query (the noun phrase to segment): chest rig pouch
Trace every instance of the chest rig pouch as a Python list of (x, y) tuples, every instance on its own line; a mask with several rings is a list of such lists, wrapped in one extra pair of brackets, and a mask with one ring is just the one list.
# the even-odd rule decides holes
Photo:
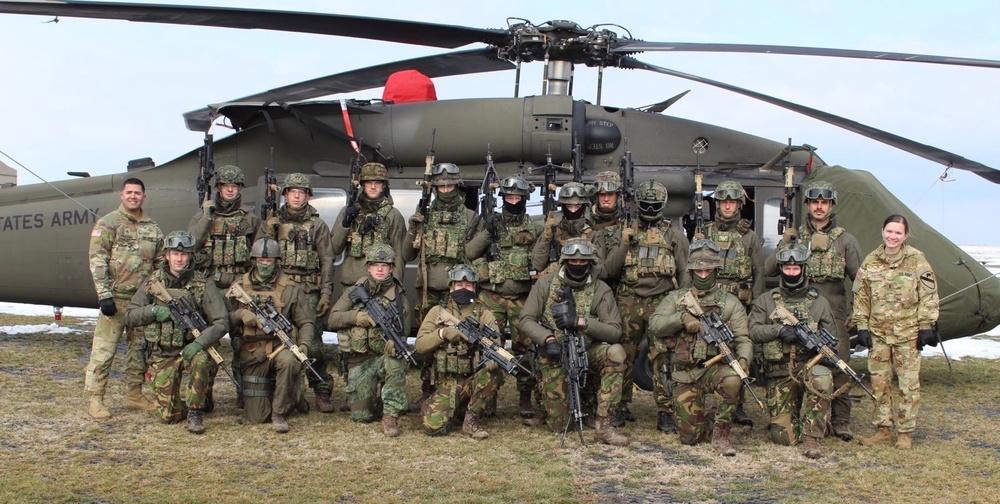
[(455, 211), (431, 210), (429, 217), (429, 222), (426, 227), (423, 245), (427, 247), (426, 252), (427, 262), (432, 264), (441, 262), (449, 264), (464, 261), (465, 237), (468, 225), (465, 209), (463, 207)]
[(304, 221), (288, 221), (282, 222), (276, 218), (269, 219), (269, 223), (277, 221), (276, 236), (281, 254), (281, 266), (283, 270), (295, 270), (311, 272), (319, 270), (319, 258), (312, 232), (317, 216)]
[(204, 248), (206, 255), (206, 267), (211, 268), (211, 271), (222, 271), (232, 273), (242, 273), (246, 271), (246, 264), (249, 259), (250, 239), (254, 230), (247, 229), (244, 225), (245, 210), (241, 209), (231, 215), (222, 215), (216, 214), (209, 227), (209, 237)]
[(518, 226), (504, 226), (498, 231), (499, 239), (497, 245), (498, 253), (497, 257), (491, 260), (484, 256), (473, 261), (473, 267), (480, 273), (481, 277), (488, 278), (490, 284), (502, 284), (508, 280), (528, 282), (531, 278), (531, 255), (534, 242), (535, 225), (526, 215)]
[[(377, 325), (371, 328), (352, 326), (338, 333), (338, 344), (342, 352), (358, 355), (383, 355), (385, 346), (382, 329)], [(403, 318), (402, 293), (398, 284), (394, 284), (390, 289), (380, 294), (371, 293), (371, 299), (379, 303), (390, 311), (394, 310)], [(353, 308), (359, 311), (366, 311), (364, 304), (358, 302)], [(362, 284), (366, 281), (361, 280), (354, 286)]]
[(670, 224), (661, 222), (657, 226), (646, 229), (638, 228), (635, 243), (630, 245), (626, 254), (624, 269), (624, 278), (626, 282), (635, 282), (644, 277), (673, 277), (676, 273), (676, 267), (673, 244), (670, 240)]
[[(552, 305), (563, 301), (562, 294), (564, 287), (561, 275), (556, 275), (549, 288), (544, 311), (545, 323), (553, 329), (555, 338), (561, 342), (565, 342), (565, 333), (556, 326), (554, 322), (555, 318), (552, 312)], [(578, 317), (585, 317), (590, 315), (596, 289), (596, 283), (592, 277), (588, 277), (586, 284), (581, 288), (574, 288), (573, 293), (576, 311)], [(585, 347), (589, 348), (593, 341), (591, 338), (583, 334)]]
[[(818, 323), (810, 318), (810, 310), (818, 294), (816, 288), (810, 287), (806, 295), (800, 299), (789, 301), (785, 300), (779, 290), (773, 290), (771, 294), (776, 306), (783, 306), (795, 316), (799, 321), (804, 323), (815, 331), (818, 327)], [(792, 345), (785, 343), (780, 337), (762, 344), (762, 353), (765, 361), (769, 363), (781, 362), (787, 360), (791, 350)], [(772, 323), (778, 324), (782, 322), (772, 319)], [(805, 354), (803, 350), (800, 356), (804, 358)]]
[[(710, 347), (699, 335), (689, 333), (682, 329), (678, 334), (674, 351), (673, 361), (686, 364), (694, 364), (702, 362), (719, 352), (714, 345)], [(706, 314), (710, 312), (723, 313), (727, 292), (723, 289), (717, 288), (711, 296), (699, 298), (699, 303)], [(688, 312), (688, 308), (683, 302), (683, 295), (676, 297), (675, 309), (677, 313)], [(736, 309), (743, 309), (741, 306)]]
[[(161, 354), (176, 355), (188, 342), (194, 339), (172, 317), (163, 322), (154, 321), (141, 329), (144, 338), (154, 354)], [(197, 308), (202, 305), (205, 288), (205, 276), (196, 272), (184, 287), (164, 287), (173, 299), (189, 299)], [(158, 282), (163, 283), (162, 271), (158, 270), (150, 276), (149, 283)], [(167, 303), (149, 294), (154, 305), (167, 307)]]
[[(809, 274), (812, 281), (820, 283), (835, 281), (843, 281), (845, 277), (846, 257), (833, 244), (845, 231), (840, 227), (834, 227), (827, 232), (818, 232), (807, 235), (807, 239), (810, 244), (811, 253), (807, 263)], [(802, 226), (804, 231), (806, 226)]]
[(348, 236), (349, 246), (346, 251), (348, 255), (355, 258), (363, 259), (367, 249), (378, 243), (390, 243), (388, 234), (389, 232), (386, 220), (388, 214), (392, 208), (391, 204), (385, 203), (374, 212), (364, 213), (359, 214), (352, 224)]

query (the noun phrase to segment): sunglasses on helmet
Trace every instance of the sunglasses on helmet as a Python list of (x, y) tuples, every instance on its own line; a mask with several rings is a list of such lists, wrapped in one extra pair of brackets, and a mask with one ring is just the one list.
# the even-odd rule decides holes
[(522, 178), (518, 177), (512, 177), (503, 178), (500, 184), (500, 187), (505, 190), (509, 190), (513, 189), (525, 191), (529, 191), (529, 183)]
[(582, 255), (593, 255), (595, 252), (594, 246), (589, 243), (571, 243), (564, 245), (561, 251), (563, 255), (567, 256)]
[(776, 254), (776, 261), (780, 263), (794, 262), (799, 263), (805, 263), (809, 256), (809, 252), (798, 247), (791, 248), (786, 248), (779, 250)]
[(692, 243), (689, 248), (690, 252), (694, 252), (702, 249), (707, 248), (712, 252), (719, 253), (721, 249), (716, 243), (710, 240), (704, 239), (700, 239)]
[(716, 190), (714, 194), (714, 199), (718, 201), (727, 200), (738, 200), (742, 198), (744, 194), (742, 190), (737, 189), (733, 188), (734, 189), (728, 189)]
[(559, 197), (574, 197), (587, 198), (589, 197), (588, 192), (586, 188), (581, 186), (577, 186), (563, 186), (560, 190)]
[(810, 188), (805, 193), (805, 198), (808, 200), (815, 200), (819, 199), (828, 200), (832, 200), (836, 198), (836, 192), (833, 190), (825, 188)]
[(609, 181), (597, 181), (594, 185), (598, 193), (606, 193), (619, 192), (621, 188), (621, 185), (615, 182)]
[(454, 175), (459, 174), (459, 170), (458, 166), (452, 163), (440, 163), (432, 166), (432, 175), (439, 175), (443, 173), (446, 173), (450, 175)]
[(169, 249), (184, 248), (194, 248), (194, 241), (192, 236), (188, 234), (180, 234), (178, 235), (174, 235), (168, 236), (165, 240), (165, 248)]

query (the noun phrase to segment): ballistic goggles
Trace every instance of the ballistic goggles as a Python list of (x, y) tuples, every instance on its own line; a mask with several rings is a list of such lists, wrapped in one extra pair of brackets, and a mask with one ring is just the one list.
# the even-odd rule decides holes
[(809, 257), (809, 251), (801, 247), (789, 247), (778, 250), (775, 257), (777, 262), (782, 263), (805, 263)]
[(577, 242), (573, 243), (568, 243), (563, 246), (560, 253), (565, 257), (569, 257), (581, 255), (586, 256), (593, 256), (595, 253), (595, 249), (593, 245), (588, 242)]
[(165, 249), (194, 249), (194, 238), (189, 234), (185, 233), (171, 234), (165, 238)]
[(714, 199), (718, 201), (727, 200), (740, 200), (744, 195), (743, 191), (735, 188), (730, 189), (716, 190), (714, 194)]
[(560, 189), (559, 198), (569, 197), (570, 198), (574, 197), (585, 198), (590, 197), (586, 188), (587, 187), (574, 185), (572, 186), (564, 186)]
[(500, 184), (501, 189), (505, 191), (514, 190), (518, 190), (528, 192), (530, 192), (528, 182), (520, 177), (511, 176), (503, 179)]
[(637, 202), (637, 206), (640, 213), (645, 214), (653, 214), (662, 211), (664, 203), (660, 201), (646, 201), (640, 200)]
[(458, 175), (460, 172), (458, 166), (452, 163), (440, 163), (432, 166), (432, 175), (436, 176), (441, 174), (446, 173), (450, 175)]
[(615, 182), (611, 181), (597, 181), (594, 185), (598, 193), (615, 193), (621, 191), (621, 185)]
[(699, 239), (692, 243), (689, 248), (689, 252), (695, 252), (706, 248), (715, 253), (719, 253), (721, 249), (714, 241), (706, 239)]
[(467, 265), (459, 265), (449, 270), (448, 274), (450, 282), (466, 281), (475, 283), (479, 281), (478, 274)]
[(827, 200), (835, 200), (837, 195), (835, 190), (830, 189), (826, 188), (810, 188), (805, 193), (805, 199), (810, 200), (816, 200), (820, 199)]

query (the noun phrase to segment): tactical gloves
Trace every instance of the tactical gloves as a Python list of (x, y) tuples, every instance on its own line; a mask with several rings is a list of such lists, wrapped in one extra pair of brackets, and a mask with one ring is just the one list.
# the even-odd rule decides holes
[(353, 223), (360, 211), (357, 206), (352, 205), (346, 208), (344, 212), (344, 217), (342, 222), (342, 226), (349, 229)]
[(483, 218), (484, 225), (484, 229), (491, 235), (496, 235), (498, 226), (502, 217), (494, 213), (490, 213)]
[(193, 358), (198, 352), (203, 350), (203, 345), (197, 341), (193, 341), (185, 346), (182, 351), (182, 358), (185, 365), (189, 365)]
[(918, 339), (920, 343), (920, 346), (926, 346), (937, 347), (938, 341), (934, 331), (930, 329), (924, 329), (918, 331)]
[(556, 360), (561, 358), (562, 351), (562, 347), (561, 343), (557, 340), (553, 338), (553, 339), (546, 341), (544, 346), (546, 355), (549, 359)]
[(495, 361), (491, 360), (490, 360), (485, 364), (484, 368), (488, 373), (492, 373), (496, 372), (499, 368), (499, 366)]
[(556, 326), (561, 330), (572, 329), (576, 327), (577, 323), (577, 318), (574, 310), (571, 310), (569, 304), (564, 301), (554, 304), (552, 307), (552, 312)]
[(100, 309), (101, 313), (108, 317), (114, 316), (117, 312), (117, 308), (113, 298), (106, 298), (100, 300)]
[(245, 309), (241, 309), (239, 315), (242, 322), (244, 326), (251, 327), (257, 327), (257, 318), (255, 314), (251, 310)]
[(330, 296), (326, 294), (321, 294), (316, 308), (317, 314), (320, 318), (326, 318), (328, 314), (329, 310), (331, 306)]
[(415, 232), (421, 228), (423, 224), (424, 218), (422, 213), (416, 213), (410, 217), (409, 222), (409, 229)]
[(445, 340), (453, 342), (456, 342), (464, 340), (464, 335), (460, 330), (455, 327), (444, 327), (441, 333)]
[(785, 325), (780, 329), (779, 335), (783, 342), (790, 344), (794, 343), (797, 338), (796, 332), (794, 328), (790, 326)]
[(309, 349), (309, 347), (305, 344), (299, 344), (298, 347), (299, 351), (304, 355), (308, 355)]
[(554, 235), (554, 229), (558, 224), (554, 217), (551, 216), (545, 221), (544, 226), (543, 237), (547, 240), (552, 240)]
[(384, 354), (390, 357), (396, 357), (396, 350), (394, 345), (392, 341), (386, 341), (384, 348)]
[(357, 327), (368, 328), (372, 328), (376, 325), (374, 321), (369, 314), (365, 311), (357, 310), (355, 317), (355, 324)]
[(871, 350), (872, 346), (872, 339), (869, 330), (858, 330), (857, 337), (857, 343), (862, 346)]
[(204, 216), (209, 217), (213, 215), (216, 210), (216, 204), (213, 198), (208, 200), (204, 202), (202, 206)]
[(681, 317), (681, 321), (684, 326), (686, 332), (693, 334), (697, 334), (701, 328), (701, 324), (698, 318), (688, 312), (684, 312)]
[(796, 229), (791, 227), (787, 227), (783, 235), (782, 241), (787, 244), (797, 240), (798, 238), (798, 234)]
[(171, 314), (170, 309), (165, 306), (156, 305), (152, 307), (152, 313), (155, 318), (156, 322), (164, 322), (170, 318)]

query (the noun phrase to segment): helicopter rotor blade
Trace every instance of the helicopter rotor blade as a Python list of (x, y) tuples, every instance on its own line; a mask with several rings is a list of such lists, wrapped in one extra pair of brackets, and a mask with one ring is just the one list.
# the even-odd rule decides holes
[(641, 69), (685, 79), (720, 88), (769, 103), (842, 128), (943, 165), (972, 172), (991, 182), (1000, 184), (1000, 170), (993, 168), (941, 149), (921, 143), (832, 114), (750, 90), (710, 79), (649, 64), (626, 56), (621, 63), (623, 68)]
[(478, 42), (500, 43), (510, 38), (507, 30), (474, 28), (461, 26), (367, 17), (317, 13), (217, 7), (118, 3), (67, 0), (39, 2), (0, 1), (0, 13), (126, 20), (136, 22), (222, 27), (242, 29), (259, 29), (340, 36), (446, 48), (455, 48)]
[(893, 61), (929, 63), (990, 68), (1000, 68), (1000, 61), (969, 58), (861, 50), (765, 45), (713, 43), (692, 43), (629, 41), (615, 47), (612, 52), (621, 53), (630, 53), (648, 51), (747, 53), (762, 54), (775, 54), (869, 59)]
[[(276, 88), (230, 101), (235, 102), (284, 102), (301, 101), (334, 94), (364, 90), (384, 86), (389, 75), (400, 70), (416, 70), (431, 78), (506, 70), (510, 70), (516, 68), (512, 63), (495, 59), (495, 52), (490, 49), (475, 49), (422, 57), (374, 66), (326, 76)], [(219, 105), (194, 110), (183, 114), (187, 128), (193, 131), (208, 131)]]

